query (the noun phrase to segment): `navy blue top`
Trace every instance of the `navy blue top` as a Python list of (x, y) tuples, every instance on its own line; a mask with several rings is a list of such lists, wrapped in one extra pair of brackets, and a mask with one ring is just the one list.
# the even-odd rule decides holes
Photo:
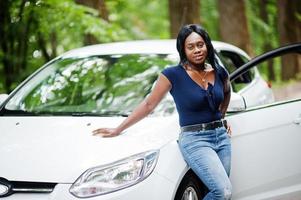
[[(205, 123), (221, 119), (222, 115), (223, 114), (219, 111), (219, 107), (224, 98), (223, 87), (223, 82), (222, 78), (228, 75), (228, 74), (223, 67), (219, 66), (219, 70), (215, 70), (215, 81), (213, 85), (209, 83), (207, 90), (198, 85), (187, 73), (182, 65), (176, 65), (178, 66), (169, 67), (163, 70), (162, 73), (171, 83), (172, 87), (170, 92), (173, 97), (179, 116), (180, 126), (184, 126), (202, 123)], [(221, 76), (218, 74), (221, 70)]]

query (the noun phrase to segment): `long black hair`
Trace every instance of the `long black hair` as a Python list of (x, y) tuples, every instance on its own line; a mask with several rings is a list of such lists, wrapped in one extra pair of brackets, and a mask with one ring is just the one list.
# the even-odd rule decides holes
[(208, 54), (206, 59), (211, 65), (215, 70), (217, 68), (217, 64), (215, 59), (214, 52), (215, 51), (211, 42), (209, 35), (204, 28), (199, 25), (195, 24), (187, 24), (189, 25), (184, 25), (179, 32), (177, 38), (177, 48), (180, 58), (180, 64), (184, 65), (188, 63), (188, 62), (185, 51), (185, 41), (188, 36), (193, 32), (194, 32), (200, 35), (203, 39), (207, 48), (207, 50)]

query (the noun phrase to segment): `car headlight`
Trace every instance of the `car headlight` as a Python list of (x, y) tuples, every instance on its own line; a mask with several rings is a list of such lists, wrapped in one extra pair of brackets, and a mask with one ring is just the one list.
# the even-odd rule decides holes
[(134, 155), (125, 159), (120, 160), (110, 164), (96, 167), (89, 169), (80, 176), (70, 188), (70, 193), (80, 198), (89, 197), (100, 195), (112, 192), (134, 185), (148, 177), (152, 172), (157, 162), (159, 151), (153, 150)]

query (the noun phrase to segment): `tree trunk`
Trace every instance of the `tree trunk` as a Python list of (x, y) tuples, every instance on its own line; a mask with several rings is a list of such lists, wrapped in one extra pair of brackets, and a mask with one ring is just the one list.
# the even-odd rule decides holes
[[(260, 18), (262, 19), (265, 24), (269, 26), (268, 14), (267, 7), (269, 0), (260, 0), (259, 3), (260, 14)], [(274, 81), (276, 80), (275, 71), (274, 67), (273, 66), (274, 64), (273, 59), (269, 59), (267, 64), (268, 72), (268, 80)], [(263, 45), (263, 49), (265, 53), (266, 52), (272, 49), (272, 47), (271, 43), (267, 40), (265, 40)], [(269, 35), (265, 32), (263, 32), (262, 36), (265, 38), (269, 38)]]
[[(297, 19), (297, 24), (296, 28), (297, 34), (297, 42), (301, 42), (301, 1), (296, 1), (297, 16), (300, 16)], [(300, 79), (301, 76), (301, 55), (299, 55), (298, 58), (298, 73)]]
[[(31, 9), (27, 18), (24, 18), (25, 7), (27, 0), (23, 0), (19, 2), (7, 1), (0, 1), (0, 41), (1, 49), (3, 53), (1, 56), (1, 63), (3, 66), (3, 70), (1, 73), (3, 79), (5, 92), (9, 93), (13, 88), (13, 83), (20, 81), (24, 78), (24, 71), (26, 71), (27, 64), (28, 46), (28, 42), (32, 28), (33, 20), (34, 22), (33, 11), (32, 7), (26, 9)], [(11, 18), (12, 14), (10, 13), (14, 4), (18, 6), (18, 21), (12, 22)], [(31, 5), (35, 5), (33, 2)]]
[(52, 49), (51, 55), (51, 59), (55, 58), (57, 55), (57, 35), (55, 31), (52, 31), (50, 37), (51, 51)]
[(200, 24), (200, 0), (188, 0), (190, 1), (182, 0), (169, 0), (169, 13), (170, 29), (170, 33), (172, 38), (176, 38), (181, 27), (186, 24)]
[(99, 16), (103, 19), (107, 21), (109, 21), (108, 18), (108, 12), (105, 2), (105, 0), (75, 0), (76, 3), (87, 6), (88, 7), (93, 8), (97, 10), (98, 10)]
[(29, 14), (29, 16), (25, 24), (23, 21), (20, 23), (24, 24), (24, 27), (20, 26), (19, 26), (21, 34), (18, 37), (17, 55), (16, 57), (20, 58), (20, 59), (16, 67), (15, 72), (16, 72), (21, 75), (23, 71), (27, 68), (27, 63), (28, 45), (28, 39), (30, 36), (30, 30), (32, 26), (32, 24), (34, 20), (33, 12), (34, 12), (32, 8)]
[[(298, 20), (297, 15), (301, 5), (300, 1), (294, 0), (277, 0), (278, 14), (279, 12), (278, 19), (278, 26), (280, 37), (280, 45), (282, 46), (287, 44), (296, 42), (300, 42), (300, 34), (301, 28), (300, 23)], [(282, 71), (281, 75), (283, 80), (287, 80), (295, 78), (299, 71), (301, 63), (300, 60), (300, 56), (290, 55), (286, 55), (288, 56), (283, 56), (281, 61), (282, 67)]]
[(3, 82), (4, 84), (4, 88), (7, 93), (10, 92), (10, 88), (12, 84), (13, 80), (13, 74), (14, 76), (13, 69), (13, 65), (11, 61), (10, 50), (11, 45), (9, 45), (9, 41), (11, 40), (10, 36), (9, 31), (7, 31), (8, 24), (11, 22), (9, 10), (10, 10), (10, 1), (0, 1), (0, 36), (1, 34), (0, 41), (1, 49), (3, 53), (1, 57), (1, 62), (3, 66), (3, 70), (1, 73), (4, 80)]
[[(76, 3), (87, 6), (88, 7), (93, 8), (97, 10), (98, 10), (99, 16), (103, 19), (107, 21), (109, 21), (108, 15), (108, 11), (105, 2), (105, 0), (75, 0)], [(87, 45), (95, 44), (99, 43), (99, 42), (96, 37), (95, 37), (91, 34), (86, 34), (84, 40), (84, 44)]]
[(221, 37), (223, 41), (227, 42), (239, 47), (247, 52), (248, 54), (253, 55), (252, 51), (251, 46), (249, 31), (247, 23), (247, 20), (245, 8), (245, 4), (244, 0), (218, 0), (218, 8), (220, 16), (219, 17), (219, 29)]
[(49, 61), (51, 59), (51, 55), (49, 55), (49, 54), (46, 47), (46, 42), (43, 37), (41, 33), (39, 31), (37, 34), (37, 43), (39, 46), (41, 50), (42, 54), (46, 61)]

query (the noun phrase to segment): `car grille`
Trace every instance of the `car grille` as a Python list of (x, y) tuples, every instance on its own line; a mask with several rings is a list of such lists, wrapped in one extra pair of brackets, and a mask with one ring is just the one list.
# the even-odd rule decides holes
[(54, 189), (57, 183), (36, 182), (31, 182), (15, 181), (11, 181), (12, 185), (12, 189), (16, 194), (16, 192), (21, 193), (19, 192), (30, 193), (36, 193), (34, 192), (41, 193), (51, 193)]
[(37, 182), (17, 181), (10, 181), (6, 179), (0, 177), (0, 198), (3, 197), (9, 196), (15, 193), (51, 193), (54, 189), (57, 184), (57, 183), (41, 182)]

